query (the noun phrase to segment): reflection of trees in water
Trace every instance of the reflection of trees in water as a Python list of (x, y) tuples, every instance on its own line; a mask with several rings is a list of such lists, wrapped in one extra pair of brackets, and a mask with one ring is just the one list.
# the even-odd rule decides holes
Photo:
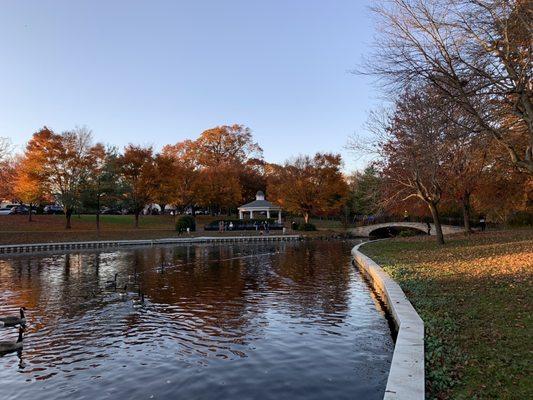
[[(190, 247), (164, 248), (157, 248), (145, 253), (145, 264), (139, 267), (141, 271), (141, 283), (144, 291), (152, 303), (158, 303), (158, 311), (165, 313), (170, 320), (187, 323), (182, 317), (184, 315), (193, 317), (195, 329), (205, 329), (218, 328), (223, 331), (241, 329), (250, 316), (245, 291), (245, 280), (242, 273), (243, 267), (241, 260), (233, 260), (236, 250), (228, 246), (212, 247), (196, 246), (192, 252)], [(160, 264), (168, 262), (172, 265), (162, 268)]]
[(341, 242), (328, 242), (317, 241), (303, 244), (303, 249), (296, 246), (289, 246), (286, 252), (277, 265), (276, 272), (281, 276), (294, 282), (290, 289), (284, 292), (284, 300), (296, 307), (303, 317), (312, 314), (326, 316), (333, 313), (344, 313), (348, 312), (349, 288), (351, 268), (349, 262), (350, 246), (346, 245)]
[[(291, 244), (196, 246), (140, 248), (113, 252), (68, 254), (40, 257), (16, 258), (0, 261), (1, 289), (11, 291), (8, 296), (1, 299), (13, 306), (26, 305), (35, 318), (34, 330), (45, 328), (52, 335), (60, 336), (63, 322), (80, 325), (90, 323), (95, 313), (105, 319), (107, 314), (119, 312), (111, 308), (118, 300), (103, 289), (105, 281), (118, 272), (118, 287), (122, 286), (129, 278), (136, 276), (147, 298), (150, 313), (134, 310), (128, 302), (120, 310), (120, 330), (124, 336), (141, 328), (142, 322), (150, 322), (142, 326), (143, 334), (152, 338), (162, 329), (168, 329), (176, 335), (186, 332), (205, 337), (228, 335), (236, 344), (261, 334), (260, 328), (267, 320), (265, 314), (274, 302), (282, 304), (278, 308), (295, 316), (311, 316), (332, 323), (347, 312), (349, 291), (349, 247), (339, 242), (312, 242)], [(96, 331), (76, 332), (76, 341), (94, 336)], [(104, 325), (98, 332), (107, 336)]]

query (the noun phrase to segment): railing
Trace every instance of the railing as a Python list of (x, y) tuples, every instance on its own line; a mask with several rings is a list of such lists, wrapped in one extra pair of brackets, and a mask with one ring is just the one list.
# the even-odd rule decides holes
[[(426, 217), (413, 216), (403, 217), (383, 215), (379, 216), (367, 215), (360, 215), (355, 218), (357, 226), (363, 226), (372, 225), (384, 223), (399, 222), (411, 222), (424, 223), (428, 222), (433, 223), (432, 218)], [(446, 225), (458, 226), (462, 226), (464, 222), (462, 218), (452, 217), (441, 217), (441, 224)], [(472, 226), (475, 226), (476, 222), (471, 221)]]

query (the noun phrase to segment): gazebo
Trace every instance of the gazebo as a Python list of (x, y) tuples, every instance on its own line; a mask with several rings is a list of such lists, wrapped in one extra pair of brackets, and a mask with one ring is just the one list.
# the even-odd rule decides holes
[(282, 211), (280, 207), (266, 200), (263, 191), (258, 191), (256, 195), (256, 200), (246, 204), (238, 208), (239, 212), (239, 219), (244, 220), (244, 213), (249, 213), (250, 219), (254, 219), (254, 212), (266, 212), (267, 219), (268, 217), (269, 219), (272, 211), (277, 212), (278, 222), (281, 223), (282, 221), (281, 219)]

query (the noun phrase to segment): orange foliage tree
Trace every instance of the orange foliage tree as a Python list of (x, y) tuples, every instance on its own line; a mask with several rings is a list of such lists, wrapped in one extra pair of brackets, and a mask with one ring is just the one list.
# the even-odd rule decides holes
[(41, 165), (34, 159), (28, 157), (24, 157), (18, 161), (15, 175), (13, 191), (14, 198), (21, 203), (30, 205), (29, 206), (30, 211), (28, 217), (29, 221), (32, 222), (32, 210), (34, 206), (42, 202), (46, 197), (46, 188), (42, 179), (41, 178)]
[(152, 198), (154, 184), (153, 182), (154, 172), (153, 151), (151, 147), (145, 148), (131, 144), (125, 147), (124, 152), (117, 161), (122, 178), (126, 186), (125, 201), (134, 214), (135, 218), (134, 226), (138, 229), (139, 223), (139, 215)]
[(195, 141), (189, 140), (164, 147), (163, 154), (172, 157), (174, 161), (176, 183), (174, 201), (179, 205), (194, 209), (196, 205), (208, 208), (213, 212), (231, 211), (245, 198), (251, 197), (260, 189), (264, 189), (265, 182), (262, 173), (262, 149), (253, 139), (251, 129), (236, 124), (229, 126), (219, 126), (205, 131)]
[(177, 191), (177, 186), (178, 182), (177, 177), (177, 165), (172, 157), (164, 154), (157, 154), (154, 158), (152, 173), (151, 197), (152, 201), (160, 206), (162, 214), (163, 213), (167, 204), (173, 204), (175, 199), (175, 195)]
[(194, 146), (194, 141), (187, 140), (173, 145), (166, 145), (162, 151), (162, 155), (172, 160), (172, 168), (173, 176), (169, 178), (173, 181), (170, 203), (182, 209), (190, 208), (194, 209), (198, 199), (199, 173)]
[(87, 128), (79, 128), (59, 134), (54, 133), (50, 128), (45, 127), (33, 135), (26, 147), (25, 157), (32, 163), (39, 166), (39, 177), (48, 194), (55, 198), (63, 207), (66, 219), (66, 229), (71, 229), (71, 217), (76, 207), (79, 207), (81, 187), (90, 171), (90, 167), (93, 163), (92, 152), (92, 134)]
[(348, 188), (341, 171), (342, 160), (340, 155), (317, 153), (314, 157), (300, 156), (291, 161), (287, 161), (283, 166), (271, 164), (267, 167), (268, 192), (271, 199), (288, 211), (302, 215), (308, 224), (310, 216), (319, 213), (327, 214), (333, 212), (338, 212), (345, 202)]

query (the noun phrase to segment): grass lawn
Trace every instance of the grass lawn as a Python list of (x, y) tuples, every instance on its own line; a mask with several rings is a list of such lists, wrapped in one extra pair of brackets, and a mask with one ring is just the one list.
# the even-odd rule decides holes
[[(28, 216), (22, 215), (0, 216), (0, 245), (9, 244), (78, 241), (107, 240), (171, 238), (181, 236), (175, 231), (174, 217), (169, 215), (141, 216), (138, 230), (134, 228), (134, 215), (101, 215), (101, 229), (99, 235), (96, 230), (94, 215), (72, 216), (72, 230), (65, 230), (65, 217), (61, 215), (37, 215), (33, 217), (34, 221), (28, 222)], [(260, 232), (250, 231), (237, 231), (220, 233), (216, 231), (203, 231), (204, 225), (220, 217), (200, 215), (196, 217), (197, 229), (191, 236), (215, 236), (256, 235)], [(311, 237), (321, 237), (335, 234), (327, 229), (316, 232), (293, 232), (289, 230), (289, 234), (301, 234)], [(282, 231), (272, 231), (271, 234), (280, 234)]]
[(399, 283), (426, 324), (426, 385), (428, 398), (447, 399), (533, 399), (533, 342), (532, 319), (533, 267), (533, 229), (492, 232), (465, 237), (464, 235), (449, 237), (445, 246), (440, 247), (434, 243), (434, 239), (424, 237), (397, 239), (367, 244), (360, 250), (378, 262)]

